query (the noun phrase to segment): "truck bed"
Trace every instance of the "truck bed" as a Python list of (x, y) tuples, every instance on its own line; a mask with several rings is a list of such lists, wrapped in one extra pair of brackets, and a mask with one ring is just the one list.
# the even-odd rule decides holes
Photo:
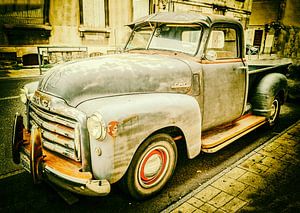
[(285, 75), (286, 75), (288, 70), (288, 66), (292, 64), (292, 62), (288, 59), (277, 59), (279, 60), (273, 59), (275, 60), (258, 60), (248, 61), (249, 84), (249, 88), (250, 94), (253, 87), (259, 82), (262, 77), (269, 73), (281, 73)]

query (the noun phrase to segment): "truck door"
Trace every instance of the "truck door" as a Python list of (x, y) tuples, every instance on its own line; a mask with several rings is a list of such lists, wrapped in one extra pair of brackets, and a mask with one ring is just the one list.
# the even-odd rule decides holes
[(203, 64), (203, 111), (203, 126), (202, 131), (231, 121), (232, 121), (242, 115), (246, 96), (247, 73), (247, 69), (245, 69), (242, 58), (243, 55), (242, 50), (243, 41), (242, 37), (243, 35), (241, 27), (233, 24), (216, 24), (212, 26), (205, 50), (205, 58), (202, 62)]

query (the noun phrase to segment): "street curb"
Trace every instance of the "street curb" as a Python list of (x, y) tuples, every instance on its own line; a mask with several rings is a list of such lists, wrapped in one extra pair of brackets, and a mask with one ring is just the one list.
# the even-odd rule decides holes
[(208, 186), (227, 173), (236, 167), (244, 161), (252, 156), (269, 144), (271, 143), (282, 135), (289, 131), (289, 130), (293, 128), (300, 123), (300, 120), (298, 120), (292, 125), (264, 143), (252, 151), (236, 162), (229, 167), (223, 170), (200, 186), (199, 187), (183, 197), (183, 198), (177, 201), (176, 203), (172, 204), (161, 212), (162, 213), (168, 213), (175, 209), (181, 205)]
[(5, 174), (0, 175), (0, 180), (6, 179), (6, 178), (20, 174), (25, 172), (25, 170), (23, 169), (19, 169)]
[(14, 80), (19, 79), (26, 79), (40, 77), (43, 75), (33, 75), (31, 76), (22, 76), (16, 77), (18, 76), (14, 77), (0, 77), (0, 80), (6, 80), (10, 79)]

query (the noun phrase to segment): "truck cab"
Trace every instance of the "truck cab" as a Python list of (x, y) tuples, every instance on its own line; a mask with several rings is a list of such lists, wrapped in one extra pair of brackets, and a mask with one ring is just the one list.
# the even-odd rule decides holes
[(255, 68), (248, 66), (245, 57), (243, 27), (237, 20), (220, 16), (211, 16), (192, 13), (158, 13), (140, 19), (128, 25), (132, 31), (123, 53), (92, 58), (62, 64), (49, 70), (38, 83), (25, 86), (22, 96), (26, 107), (26, 115), (16, 114), (12, 150), (15, 163), (22, 163), (25, 169), (30, 172), (35, 183), (48, 180), (72, 192), (92, 196), (102, 196), (110, 193), (110, 185), (118, 182), (124, 190), (137, 199), (145, 199), (158, 193), (172, 176), (176, 166), (179, 142), (186, 146), (186, 155), (191, 159), (199, 155), (201, 151), (215, 152), (251, 131), (265, 124), (272, 126), (278, 119), (281, 104), (283, 104), (287, 93), (287, 82), (284, 73), (289, 63), (285, 63)]

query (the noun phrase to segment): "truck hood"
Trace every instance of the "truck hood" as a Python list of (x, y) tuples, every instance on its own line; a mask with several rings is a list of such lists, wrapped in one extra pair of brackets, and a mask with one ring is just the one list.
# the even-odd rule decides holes
[(40, 82), (38, 89), (43, 92), (62, 98), (70, 105), (76, 107), (82, 102), (90, 99), (99, 98), (107, 96), (123, 95), (135, 93), (173, 92), (180, 93), (187, 93), (191, 88), (191, 70), (188, 64), (180, 59), (167, 56), (123, 53), (125, 54), (119, 54), (101, 57), (92, 58), (63, 64), (53, 68), (46, 73)]

